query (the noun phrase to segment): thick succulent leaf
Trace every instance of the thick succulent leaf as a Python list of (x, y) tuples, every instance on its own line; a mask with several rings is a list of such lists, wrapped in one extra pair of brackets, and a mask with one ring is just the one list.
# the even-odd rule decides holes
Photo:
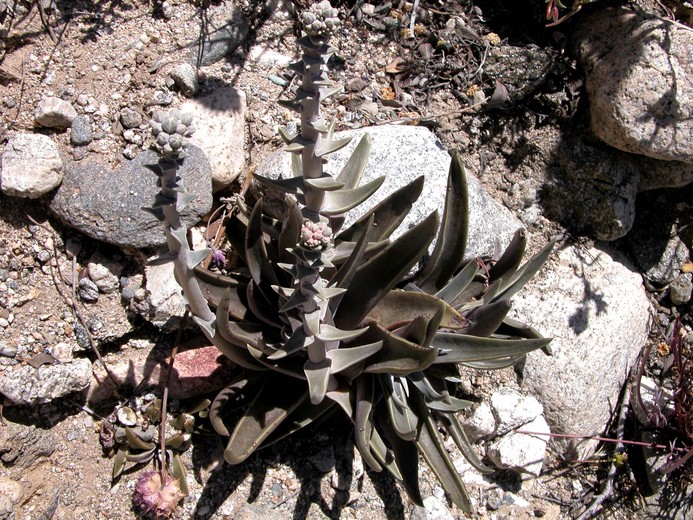
[(470, 368), (481, 370), (495, 370), (507, 368), (514, 365), (522, 360), (527, 355), (523, 354), (518, 356), (501, 358), (475, 362), (465, 362), (464, 365)]
[(136, 464), (143, 464), (149, 462), (154, 456), (156, 452), (156, 447), (151, 449), (143, 452), (134, 453), (129, 451), (126, 457), (126, 462), (132, 462)]
[(487, 337), (494, 333), (502, 323), (511, 307), (511, 303), (507, 300), (497, 301), (497, 302), (477, 307), (464, 315), (467, 322), (464, 326), (459, 333), (476, 336)]
[(417, 285), (425, 291), (431, 293), (439, 290), (445, 286), (460, 266), (463, 260), (466, 248), (468, 224), (468, 192), (465, 172), (459, 156), (456, 152), (452, 159), (449, 173), (445, 206), (441, 227), (432, 253), (418, 278)]
[(280, 99), (276, 101), (279, 105), (283, 107), (293, 111), (297, 113), (300, 113), (302, 109), (302, 103), (298, 102), (292, 100)]
[(371, 433), (370, 446), (373, 454), (395, 479), (402, 481), (403, 477), (393, 453), (388, 449), (379, 433), (374, 426)]
[(292, 263), (294, 258), (290, 251), (299, 242), (303, 218), (296, 202), (291, 197), (286, 197), (286, 205), (287, 209), (278, 239), (278, 253), (280, 262)]
[(291, 169), (293, 177), (303, 177), (302, 157), (298, 154), (291, 154)]
[(315, 405), (319, 404), (324, 400), (327, 390), (330, 377), (331, 360), (328, 358), (319, 363), (314, 363), (310, 361), (306, 361), (304, 367), (304, 371), (308, 385), (310, 402)]
[(361, 139), (350, 156), (347, 162), (337, 176), (336, 181), (343, 184), (348, 189), (353, 189), (359, 185), (370, 154), (372, 140), (370, 134), (366, 133)]
[(320, 136), (314, 150), (314, 155), (317, 157), (322, 157), (329, 154), (337, 151), (348, 145), (351, 140), (351, 137), (348, 137), (339, 139), (325, 138)]
[(224, 408), (230, 400), (236, 400), (241, 401), (249, 398), (249, 394), (244, 391), (249, 382), (248, 376), (237, 376), (232, 382), (219, 392), (211, 404), (209, 414), (210, 422), (215, 431), (220, 435), (226, 437), (231, 436), (223, 421), (222, 414)]
[[(320, 95), (321, 101), (335, 95), (339, 93), (344, 89), (340, 86), (329, 88), (320, 88)], [(330, 81), (327, 81), (326, 84), (330, 86), (334, 83)], [(316, 83), (317, 85), (322, 84), (320, 83)]]
[(333, 191), (341, 189), (344, 187), (344, 184), (336, 181), (331, 175), (325, 173), (322, 177), (310, 179), (304, 179), (304, 184), (308, 187), (314, 190), (321, 191)]
[(498, 260), (489, 270), (489, 280), (495, 280), (504, 277), (508, 274), (513, 274), (521, 264), (527, 243), (525, 230), (520, 227), (515, 233), (509, 245)]
[(178, 479), (181, 492), (185, 495), (189, 495), (189, 488), (187, 482), (187, 474), (186, 470), (179, 453), (173, 453), (171, 464), (171, 476), (176, 479)]
[(126, 446), (121, 446), (117, 451), (114, 458), (114, 462), (112, 472), (112, 479), (114, 480), (118, 478), (123, 472), (127, 461), (128, 450)]
[[(339, 241), (330, 252), (330, 261), (335, 264), (341, 264), (345, 261), (352, 255), (357, 243), (351, 242)], [(390, 240), (385, 240), (378, 242), (368, 242), (367, 244), (365, 253), (371, 255), (380, 251), (390, 244)]]
[(466, 513), (471, 513), (471, 503), (463, 483), (439, 436), (435, 422), (423, 403), (423, 399), (416, 390), (412, 390), (412, 395), (416, 408), (416, 412), (423, 423), (416, 441), (417, 447), (447, 494), (451, 501)]
[(247, 351), (228, 341), (216, 330), (215, 319), (209, 322), (193, 315), (193, 320), (204, 333), (207, 338), (226, 356), (233, 362), (242, 367), (252, 370), (266, 370), (260, 365), (259, 365)]
[(402, 278), (416, 263), (426, 250), (431, 240), (437, 226), (437, 215), (433, 213), (419, 224), (410, 230), (385, 249), (370, 259), (359, 268), (353, 278), (343, 298), (335, 318), (336, 326), (347, 329), (356, 327), (378, 303)]
[(474, 404), (474, 402), (461, 399), (450, 396), (448, 396), (447, 401), (439, 400), (426, 401), (428, 408), (440, 412), (458, 412), (467, 409)]
[(317, 335), (318, 338), (324, 341), (344, 341), (348, 342), (355, 339), (368, 330), (367, 326), (359, 329), (343, 330), (327, 324), (323, 323), (320, 326), (320, 331)]
[(457, 419), (454, 413), (442, 413), (438, 415), (445, 426), (447, 431), (453, 439), (467, 461), (478, 471), (483, 474), (490, 474), (495, 472), (495, 469), (487, 466), (483, 463), (478, 455), (471, 445), (462, 426)]
[(251, 213), (248, 224), (245, 242), (246, 258), (251, 275), (256, 284), (261, 287), (263, 282), (279, 285), (275, 273), (270, 264), (266, 249), (262, 231), (261, 222), (262, 212), (261, 214), (262, 200), (260, 199), (254, 207)]
[(301, 350), (306, 347), (314, 341), (314, 337), (307, 335), (301, 326), (293, 331), (289, 338), (276, 352), (271, 355), (269, 355), (267, 359), (273, 361), (278, 360)]
[(382, 468), (374, 456), (371, 451), (370, 443), (373, 430), (373, 413), (374, 395), (373, 380), (372, 376), (361, 376), (353, 382), (356, 389), (356, 397), (354, 421), (355, 425), (355, 438), (356, 444), (365, 462), (375, 471), (381, 471)]
[(321, 214), (329, 217), (345, 213), (365, 201), (375, 193), (385, 180), (384, 175), (354, 189), (343, 189), (335, 191), (326, 192), (324, 198), (324, 204), (320, 212)]
[(339, 348), (328, 351), (327, 356), (332, 362), (331, 373), (337, 374), (359, 363), (363, 363), (370, 357), (381, 349), (383, 344), (380, 340), (378, 342), (362, 345), (355, 347), (348, 347), (343, 345)]
[(305, 383), (291, 378), (274, 376), (273, 378), (268, 378), (257, 394), (255, 398), (238, 422), (231, 436), (224, 453), (225, 460), (231, 464), (238, 464), (247, 459), (282, 422), (293, 411), (303, 402), (308, 399), (308, 393), (305, 387)]
[(419, 422), (418, 418), (410, 408), (408, 404), (406, 395), (399, 378), (395, 378), (387, 374), (382, 374), (380, 378), (382, 388), (387, 412), (390, 419), (389, 423), (398, 437), (406, 441), (411, 441), (415, 440), (418, 430)]
[(287, 437), (321, 417), (325, 413), (333, 409), (335, 405), (334, 401), (330, 399), (324, 399), (320, 404), (316, 405), (306, 399), (281, 423), (264, 442), (261, 449), (275, 443)]
[[(251, 310), (254, 316), (260, 321), (277, 328), (283, 328), (283, 323), (277, 313), (277, 305), (269, 301), (262, 290), (261, 291), (255, 283), (249, 283), (247, 286), (246, 295), (248, 306)], [(267, 293), (271, 293), (276, 302), (277, 295), (269, 287)]]
[(383, 345), (380, 351), (371, 357), (364, 369), (364, 373), (388, 373), (394, 375), (406, 375), (418, 371), (423, 370), (432, 364), (438, 355), (438, 348), (423, 347), (392, 334), (374, 322), (370, 322), (368, 331), (360, 338), (360, 342), (371, 342), (382, 341)]
[(293, 177), (281, 179), (272, 179), (255, 174), (252, 177), (265, 187), (271, 188), (283, 193), (294, 194), (305, 191), (305, 185), (302, 177)]
[(503, 289), (494, 297), (492, 301), (506, 300), (509, 299), (517, 293), (536, 273), (544, 264), (550, 255), (555, 244), (555, 240), (551, 240), (544, 248), (526, 263), (511, 277), (504, 283)]
[(456, 310), (439, 298), (426, 293), (411, 291), (393, 290), (386, 294), (368, 314), (369, 318), (386, 328), (391, 329), (400, 324), (408, 322), (420, 316), (430, 319), (439, 313), (443, 314), (438, 327), (457, 329), (462, 325), (464, 320)]
[[(368, 240), (367, 233), (363, 232), (355, 244), (353, 249), (350, 255), (340, 268), (330, 280), (330, 286), (340, 288), (348, 288), (360, 265), (368, 244)], [(343, 294), (331, 301), (330, 304), (333, 314), (335, 313), (343, 296)], [(372, 217), (368, 221), (372, 223)]]
[(526, 339), (510, 339), (484, 338), (455, 333), (438, 332), (433, 341), (433, 345), (442, 350), (433, 363), (462, 363), (483, 361), (522, 355), (542, 347), (550, 342), (548, 338)]
[(420, 493), (418, 468), (419, 458), (415, 443), (404, 439), (395, 431), (392, 425), (386, 418), (388, 413), (379, 405), (376, 417), (378, 417), (378, 424), (389, 443), (394, 454), (395, 460), (402, 474), (402, 483), (411, 500), (418, 505), (423, 507), (423, 500)]
[(142, 450), (152, 450), (156, 448), (156, 446), (154, 443), (142, 440), (130, 427), (126, 427), (125, 430), (128, 444), (131, 449)]
[(451, 304), (459, 297), (461, 293), (467, 289), (474, 279), (479, 270), (478, 264), (473, 259), (462, 269), (439, 291), (434, 295), (439, 298), (440, 298), (449, 304)]
[(233, 321), (229, 320), (229, 308), (232, 292), (230, 288), (227, 288), (216, 312), (216, 325), (218, 333), (229, 342), (242, 348), (249, 344), (257, 347), (257, 340), (263, 338), (265, 327), (256, 324)]
[(419, 316), (412, 320), (393, 330), (394, 334), (413, 343), (426, 347), (429, 347), (426, 343), (426, 337), (429, 326), (430, 318)]
[[(365, 231), (368, 232), (368, 241), (381, 241), (389, 238), (392, 233), (399, 227), (420, 195), (424, 185), (424, 176), (420, 176), (413, 181), (392, 193), (347, 229), (343, 231), (337, 236), (337, 240), (353, 241)], [(372, 215), (373, 223), (368, 223)]]
[(305, 381), (304, 364), (303, 358), (299, 356), (292, 356), (280, 361), (269, 360), (265, 352), (271, 350), (268, 346), (263, 346), (262, 350), (249, 346), (248, 351), (259, 364), (280, 374), (292, 377), (292, 378)]

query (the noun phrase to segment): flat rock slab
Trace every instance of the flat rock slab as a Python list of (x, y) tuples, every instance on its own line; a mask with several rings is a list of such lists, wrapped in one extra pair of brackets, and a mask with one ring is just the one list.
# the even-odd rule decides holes
[(245, 164), (244, 148), (246, 100), (245, 93), (232, 87), (224, 87), (216, 90), (207, 96), (196, 98), (185, 103), (181, 108), (182, 112), (187, 112), (193, 115), (196, 130), (190, 139), (193, 144), (201, 148), (209, 158), (212, 170), (212, 178), (215, 191), (224, 188), (233, 182), (241, 172)]
[(0, 186), (5, 194), (18, 197), (35, 198), (42, 196), (60, 185), (64, 176), (63, 163), (56, 144), (50, 137), (39, 134), (18, 133), (11, 137), (7, 143), (2, 158), (2, 168), (0, 168)]
[[(66, 167), (64, 180), (51, 203), (50, 208), (55, 214), (69, 225), (92, 238), (120, 246), (139, 248), (162, 246), (165, 242), (163, 226), (156, 216), (142, 208), (152, 205), (159, 190), (157, 175), (146, 166), (157, 164), (158, 156), (154, 151), (149, 150), (141, 153), (133, 161), (124, 161), (121, 167), (115, 170), (104, 164), (92, 164), (72, 163)], [(199, 148), (191, 146), (179, 173), (186, 189), (197, 196), (182, 213), (184, 223), (189, 227), (197, 223), (201, 217), (210, 211), (212, 204), (211, 167), (205, 154)]]
[(589, 97), (592, 130), (606, 143), (621, 150), (667, 161), (693, 162), (693, 78), (691, 67), (693, 55), (693, 32), (687, 27), (664, 19), (646, 16), (627, 9), (601, 11), (583, 20), (576, 35), (578, 55), (587, 74), (586, 85)]
[[(325, 171), (335, 176), (339, 174), (362, 136), (367, 132), (372, 138), (371, 154), (360, 184), (364, 184), (381, 176), (386, 176), (384, 183), (371, 198), (347, 213), (343, 229), (345, 229), (390, 194), (422, 175), (426, 177), (423, 192), (402, 224), (391, 236), (396, 239), (436, 210), (442, 219), (451, 158), (438, 139), (427, 128), (410, 126), (384, 125), (337, 133), (334, 138), (352, 137), (352, 141), (344, 148), (329, 156)], [(523, 227), (520, 221), (506, 208), (493, 200), (483, 189), (472, 173), (467, 171), (469, 199), (469, 229), (465, 259), (492, 254), (497, 238), (502, 246), (506, 248), (516, 230)], [(260, 165), (258, 171), (260, 175), (274, 178), (291, 176), (290, 153), (278, 152)]]
[(78, 359), (68, 363), (45, 364), (37, 368), (30, 365), (18, 365), (6, 368), (0, 375), (0, 392), (15, 405), (34, 405), (49, 402), (53, 400), (87, 388), (91, 377), (91, 362), (87, 359)]
[(622, 386), (648, 335), (650, 306), (640, 275), (621, 258), (605, 249), (568, 247), (554, 254), (540, 273), (513, 300), (513, 316), (531, 325), (545, 336), (554, 338), (550, 345), (554, 353), (550, 357), (539, 351), (528, 354), (524, 370), (524, 391), (537, 397), (544, 407), (544, 413), (554, 432), (588, 436), (602, 433), (616, 404)]

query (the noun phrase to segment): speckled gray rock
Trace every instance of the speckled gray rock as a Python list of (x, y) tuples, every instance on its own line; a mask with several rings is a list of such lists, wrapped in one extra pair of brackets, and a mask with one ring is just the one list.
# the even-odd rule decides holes
[(638, 161), (640, 172), (638, 187), (638, 192), (663, 188), (673, 188), (685, 186), (693, 182), (693, 165), (679, 161), (664, 161), (642, 157), (638, 157)]
[[(117, 245), (139, 248), (159, 246), (165, 243), (162, 224), (154, 215), (142, 208), (151, 206), (158, 191), (157, 177), (146, 165), (156, 165), (159, 156), (151, 150), (140, 153), (133, 161), (126, 161), (116, 170), (111, 170), (108, 165), (91, 163), (83, 164), (71, 163), (66, 169), (64, 182), (56, 194), (50, 206), (51, 210), (66, 223), (93, 238)], [(180, 171), (183, 183), (188, 191), (197, 197), (183, 210), (183, 220), (187, 226), (192, 226), (205, 214), (210, 211), (212, 203), (211, 170), (207, 156), (198, 148), (192, 145)]]
[(600, 240), (611, 241), (625, 236), (633, 225), (635, 217), (635, 202), (638, 189), (639, 169), (636, 161), (629, 155), (599, 144), (592, 144), (581, 135), (567, 136), (546, 168), (551, 174), (552, 180), (543, 190), (541, 199), (548, 215), (557, 220), (570, 229), (588, 233)]
[(108, 294), (113, 292), (119, 289), (119, 277), (123, 269), (122, 263), (108, 257), (99, 250), (90, 257), (87, 265), (88, 269), (89, 277), (95, 284), (98, 289), (101, 293)]
[(60, 156), (57, 146), (50, 137), (39, 134), (22, 134), (14, 134), (7, 142), (2, 158), (2, 168), (0, 172), (0, 184), (3, 192), (8, 195), (21, 197), (34, 198), (40, 197), (60, 185), (63, 179), (63, 162)]
[(145, 286), (148, 306), (139, 306), (147, 311), (142, 316), (158, 327), (171, 328), (177, 325), (185, 312), (185, 302), (183, 298), (181, 289), (174, 277), (173, 262), (160, 265), (149, 265), (145, 267)]
[(49, 457), (59, 445), (58, 439), (54, 429), (41, 429), (34, 426), (14, 423), (7, 420), (0, 430), (0, 459), (4, 464), (19, 468), (30, 468), (41, 458)]
[(139, 127), (143, 121), (142, 115), (138, 111), (133, 109), (129, 107), (126, 107), (120, 110), (120, 119), (121, 123), (125, 129), (130, 129)]
[(589, 436), (603, 432), (618, 398), (622, 385), (648, 336), (650, 306), (640, 275), (625, 259), (603, 247), (588, 249), (568, 247), (556, 252), (543, 269), (513, 300), (511, 315), (529, 324), (548, 337), (552, 337), (553, 357), (538, 351), (529, 354), (524, 368), (523, 391), (536, 397), (543, 404), (545, 416), (554, 432)]
[(36, 107), (35, 114), (35, 120), (39, 125), (50, 128), (63, 129), (70, 127), (72, 122), (77, 115), (76, 111), (70, 103), (57, 97), (46, 97), (40, 101)]
[(49, 402), (55, 399), (83, 390), (88, 387), (91, 379), (91, 362), (87, 359), (78, 359), (68, 363), (44, 364), (37, 369), (29, 365), (16, 365), (5, 369), (0, 375), (0, 392), (15, 405), (32, 405)]
[(539, 85), (543, 83), (548, 73), (552, 70), (554, 58), (552, 53), (537, 46), (530, 45), (518, 47), (504, 43), (500, 45), (491, 47), (484, 62), (484, 72), (490, 77), (501, 81), (508, 91), (509, 98), (516, 101), (521, 99), (530, 93)]
[(677, 232), (677, 228), (668, 197), (664, 194), (659, 194), (652, 192), (640, 195), (637, 205), (637, 214), (634, 227), (625, 239), (633, 259), (648, 280), (659, 285), (665, 285), (672, 282), (689, 256), (688, 248)]
[(584, 18), (576, 35), (578, 55), (587, 74), (586, 86), (589, 97), (592, 129), (605, 142), (619, 149), (667, 161), (674, 160), (693, 163), (693, 83), (691, 72), (693, 33), (689, 28), (665, 19), (646, 16), (626, 8), (599, 12)]
[(70, 137), (70, 140), (73, 145), (78, 146), (88, 145), (92, 141), (93, 137), (90, 120), (85, 116), (78, 116), (72, 121)]
[(181, 110), (193, 114), (196, 131), (190, 138), (191, 142), (202, 149), (209, 158), (212, 170), (212, 180), (215, 191), (224, 188), (233, 182), (241, 172), (245, 164), (244, 143), (246, 125), (245, 121), (246, 101), (245, 93), (232, 87), (225, 87), (216, 90), (209, 95), (188, 101), (182, 105)]
[(199, 91), (199, 85), (197, 76), (197, 72), (194, 66), (188, 63), (183, 63), (174, 67), (169, 74), (175, 84), (185, 96), (192, 97)]
[(691, 300), (693, 289), (692, 277), (691, 273), (681, 273), (671, 282), (669, 289), (669, 293), (671, 301), (674, 305), (682, 305), (687, 303)]
[[(365, 129), (337, 133), (336, 137), (353, 136), (351, 143), (340, 151), (330, 155), (325, 170), (336, 176), (345, 164), (362, 135), (367, 131), (372, 137), (371, 154), (362, 179), (362, 184), (384, 175), (386, 180), (377, 192), (368, 200), (348, 213), (343, 228), (348, 227), (367, 211), (394, 191), (421, 175), (425, 175), (425, 184), (421, 195), (400, 227), (392, 236), (396, 238), (436, 210), (442, 215), (451, 158), (436, 137), (424, 127), (385, 125)], [(502, 247), (506, 247), (516, 230), (523, 227), (519, 220), (506, 208), (497, 203), (485, 192), (471, 171), (467, 171), (469, 198), (469, 228), (466, 257), (471, 258), (493, 253), (495, 238), (499, 239)], [(258, 168), (258, 173), (267, 177), (291, 176), (290, 154), (282, 151), (274, 154)]]

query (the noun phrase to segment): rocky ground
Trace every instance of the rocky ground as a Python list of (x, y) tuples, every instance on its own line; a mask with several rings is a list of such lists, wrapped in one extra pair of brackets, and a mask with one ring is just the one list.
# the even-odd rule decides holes
[[(163, 241), (160, 230), (138, 215), (156, 188), (137, 174), (147, 162), (148, 120), (156, 109), (185, 106), (203, 115), (196, 166), (216, 188), (214, 199), (201, 197), (189, 216), (192, 222), (207, 216), (220, 199), (245, 188), (250, 173), (281, 146), (277, 129), (294, 121), (293, 114), (276, 104), (293, 85), (281, 65), (298, 54), (293, 10), (277, 2), (243, 1), (1, 2), (0, 140), (4, 148), (0, 205), (0, 382), (5, 399), (0, 435), (0, 518), (134, 518), (131, 493), (144, 465), (129, 465), (119, 479), (111, 479), (114, 462), (102, 447), (110, 413), (123, 406), (140, 410), (155, 397), (161, 362), (170, 350), (181, 311), (166, 273), (143, 265)], [(690, 6), (685, 2), (640, 2), (632, 8), (682, 23), (668, 50), (683, 97), (646, 110), (655, 119), (679, 102), (681, 115), (661, 124), (647, 151), (635, 147), (637, 140), (608, 126), (609, 117), (594, 112), (599, 86), (620, 72), (598, 65), (612, 34), (634, 34), (631, 18), (606, 11), (608, 2), (596, 2), (563, 24), (545, 29), (543, 1), (511, 8), (500, 2), (419, 2), (411, 33), (412, 4), (353, 1), (340, 5), (344, 26), (330, 64), (332, 78), (346, 88), (324, 108), (341, 130), (397, 124), (430, 128), (446, 148), (459, 151), (467, 168), (491, 197), (509, 209), (530, 233), (532, 253), (558, 234), (560, 250), (535, 282), (546, 306), (529, 297), (516, 305), (523, 318), (557, 340), (553, 373), (543, 377), (568, 385), (578, 362), (563, 359), (563, 345), (574, 344), (591, 376), (580, 409), (607, 392), (611, 408), (583, 421), (577, 410), (556, 420), (554, 401), (543, 401), (548, 422), (572, 433), (617, 435), (605, 422), (616, 409), (626, 371), (643, 347), (650, 353), (646, 371), (657, 391), (660, 380), (675, 381), (666, 368), (673, 349), (682, 354), (677, 374), (689, 373), (693, 337), (690, 318), (693, 222), (690, 122), (690, 49), (687, 62), (674, 48), (690, 39)], [(353, 448), (351, 426), (337, 418), (314, 426), (236, 466), (223, 465), (222, 442), (199, 417), (191, 447), (182, 454), (190, 488), (178, 518), (464, 518), (463, 514), (447, 502), (429, 469), (421, 467), (426, 509), (415, 507), (392, 479), (367, 469)], [(589, 462), (551, 442), (539, 478), (523, 481), (512, 468), (484, 481), (459, 460), (480, 518), (574, 518), (585, 512), (607, 482), (614, 487), (598, 516), (684, 518), (692, 505), (684, 499), (689, 480), (678, 472), (656, 499), (644, 498), (628, 466), (615, 468), (609, 444)], [(541, 395), (534, 382), (546, 368), (530, 359), (524, 387), (511, 369), (487, 374), (470, 373), (461, 388), (467, 396), (492, 402), (497, 421), (504, 407), (493, 400), (511, 390)], [(229, 375), (230, 366), (220, 363), (210, 380), (197, 379), (200, 358), (181, 354), (174, 397), (203, 392)], [(567, 302), (575, 293), (581, 305), (559, 309), (571, 314), (567, 333), (543, 318), (557, 307), (551, 291)], [(47, 172), (31, 185), (8, 179), (11, 164)], [(595, 344), (618, 344), (629, 343), (627, 355), (594, 359)], [(469, 423), (481, 438), (487, 433), (480, 405)], [(622, 323), (604, 325), (600, 318), (613, 312)], [(34, 149), (33, 163), (19, 163), (25, 150)], [(122, 384), (111, 384), (104, 364)], [(681, 447), (690, 446), (690, 438), (677, 437)], [(214, 134), (230, 136), (219, 144)]]

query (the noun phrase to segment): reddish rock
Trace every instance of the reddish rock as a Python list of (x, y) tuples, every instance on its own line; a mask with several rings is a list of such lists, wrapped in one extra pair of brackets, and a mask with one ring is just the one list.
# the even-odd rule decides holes
[[(181, 399), (195, 397), (221, 390), (232, 378), (236, 366), (215, 347), (207, 345), (203, 340), (197, 339), (183, 344), (174, 361), (174, 369), (170, 380), (169, 393), (170, 398)], [(87, 393), (87, 400), (92, 405), (103, 404), (110, 400), (116, 400), (118, 391), (128, 395), (136, 388), (156, 387), (163, 383), (160, 378), (166, 377), (167, 369), (161, 370), (165, 360), (160, 352), (149, 349), (131, 349), (126, 352), (127, 360), (121, 352), (116, 360), (105, 359), (109, 369), (116, 382), (112, 381), (99, 363), (95, 363), (91, 385)]]

